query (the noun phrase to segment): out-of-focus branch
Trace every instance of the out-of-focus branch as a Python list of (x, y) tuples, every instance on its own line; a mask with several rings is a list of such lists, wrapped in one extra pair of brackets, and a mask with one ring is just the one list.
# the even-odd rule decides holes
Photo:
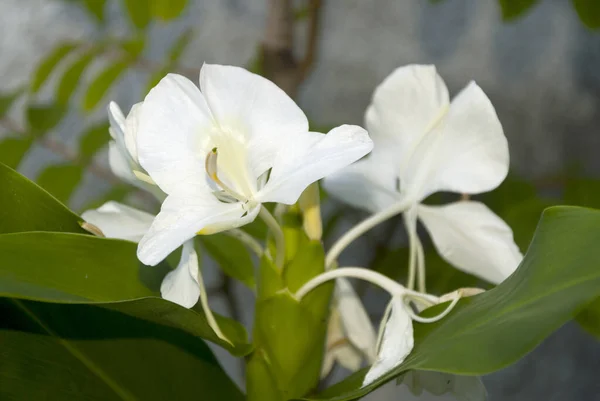
[(322, 0), (309, 0), (308, 28), (306, 46), (302, 60), (298, 61), (294, 53), (294, 13), (292, 0), (270, 0), (270, 6), (267, 18), (265, 34), (263, 41), (261, 55), (264, 75), (274, 82), (293, 98), (296, 94), (300, 85), (308, 75), (316, 57), (320, 24), (320, 14), (322, 7)]

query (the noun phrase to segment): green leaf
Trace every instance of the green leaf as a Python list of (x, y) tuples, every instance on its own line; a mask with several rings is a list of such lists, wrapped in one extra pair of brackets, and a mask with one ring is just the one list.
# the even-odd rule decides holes
[(499, 4), (501, 8), (502, 16), (503, 21), (511, 21), (522, 16), (536, 4), (541, 0), (499, 0)]
[(81, 80), (82, 76), (84, 72), (96, 55), (97, 51), (93, 49), (82, 53), (79, 58), (69, 66), (63, 75), (57, 87), (56, 98), (59, 103), (63, 105), (67, 105), (70, 99)]
[(152, 3), (152, 12), (155, 17), (164, 21), (168, 21), (176, 18), (180, 16), (185, 8), (188, 2), (187, 0), (154, 0)]
[(23, 91), (18, 90), (11, 93), (4, 94), (0, 95), (0, 118), (3, 118), (10, 109), (14, 102), (19, 96), (22, 92)]
[(34, 141), (30, 138), (24, 137), (10, 137), (3, 139), (0, 143), (0, 161), (10, 167), (16, 169)]
[(63, 203), (67, 203), (83, 176), (83, 170), (81, 166), (69, 164), (63, 164), (61, 165), (54, 165), (46, 168), (40, 175), (37, 180), (38, 184), (52, 194)]
[[(600, 295), (600, 271), (598, 265), (600, 258), (600, 211), (573, 207), (554, 207), (545, 210), (533, 241), (523, 261), (515, 273), (497, 287), (477, 296), (462, 299), (447, 317), (435, 323), (427, 324), (414, 323), (415, 349), (404, 362), (371, 385), (360, 388), (366, 370), (361, 371), (327, 390), (320, 396), (312, 399), (338, 401), (358, 399), (388, 381), (411, 369), (426, 370), (466, 375), (480, 375), (494, 372), (513, 363), (530, 351), (551, 333), (576, 315), (578, 311)], [(423, 312), (427, 316), (439, 313), (447, 305), (438, 305)]]
[(600, 3), (596, 0), (572, 0), (572, 3), (580, 19), (584, 24), (586, 26), (591, 29), (596, 29), (600, 28)]
[(62, 305), (0, 298), (0, 341), (3, 353), (0, 368), (0, 399), (7, 399), (72, 401), (77, 400), (196, 400), (217, 401), (224, 400), (243, 401), (244, 397), (220, 366), (216, 358), (204, 342), (180, 329), (168, 327), (101, 307), (88, 305)]
[(87, 10), (91, 14), (100, 22), (104, 22), (104, 12), (106, 0), (83, 0), (83, 3)]
[(39, 186), (0, 162), (0, 181), (2, 185), (0, 191), (0, 233), (8, 233), (30, 231), (55, 231), (81, 233), (86, 233), (79, 225), (81, 218), (72, 212), (55, 198)]
[(171, 63), (176, 63), (179, 59), (191, 41), (192, 40), (194, 31), (191, 29), (187, 29), (180, 35), (174, 43), (169, 52), (168, 56)]
[(109, 125), (106, 123), (102, 123), (90, 127), (86, 129), (81, 138), (79, 146), (80, 156), (84, 161), (88, 161), (102, 148), (107, 144), (110, 139), (110, 136), (108, 132)]
[(250, 288), (255, 288), (254, 265), (249, 252), (245, 245), (238, 240), (225, 234), (216, 234), (214, 235), (200, 236), (198, 237), (202, 245), (207, 252), (219, 265), (225, 274), (238, 280)]
[(89, 111), (96, 107), (113, 84), (127, 68), (130, 64), (130, 60), (124, 60), (110, 65), (106, 69), (96, 76), (87, 89), (84, 99), (83, 106), (85, 110)]
[(589, 333), (595, 336), (600, 340), (600, 297), (597, 298), (582, 311), (576, 316), (576, 321)]
[(52, 104), (48, 105), (30, 105), (26, 112), (26, 116), (29, 126), (29, 127), (35, 136), (40, 136), (52, 129), (61, 121), (66, 111), (66, 109), (60, 105), (56, 104)]
[(0, 296), (48, 302), (91, 304), (97, 305), (148, 321), (182, 330), (194, 336), (206, 339), (222, 346), (236, 355), (246, 355), (252, 348), (247, 342), (245, 328), (233, 320), (217, 315), (217, 322), (227, 337), (233, 342), (233, 346), (218, 338), (212, 330), (203, 314), (159, 298), (160, 283), (170, 268), (164, 264), (154, 267), (143, 266), (136, 258), (137, 243), (101, 238), (88, 235), (46, 232), (28, 232), (0, 235)]
[(149, 24), (151, 16), (150, 2), (143, 0), (123, 0), (128, 15), (134, 26), (139, 29), (144, 29)]
[(129, 40), (121, 42), (119, 44), (123, 50), (127, 53), (131, 60), (135, 60), (142, 52), (145, 46), (145, 37), (142, 35), (138, 35), (136, 38)]
[(33, 75), (30, 88), (31, 92), (37, 93), (61, 61), (77, 47), (77, 44), (73, 43), (66, 43), (56, 47), (44, 57), (37, 67)]

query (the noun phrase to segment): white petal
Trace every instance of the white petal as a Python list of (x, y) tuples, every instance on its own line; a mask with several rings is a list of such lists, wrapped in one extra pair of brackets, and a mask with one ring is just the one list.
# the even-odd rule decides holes
[(423, 222), (431, 237), (435, 246), (442, 257), (457, 268), (471, 274), (475, 275), (495, 284), (500, 283), (515, 271), (522, 259), (522, 255), (514, 241), (512, 231), (505, 222), (482, 203), (473, 201), (461, 201), (442, 206), (429, 206), (419, 205), (418, 210), (419, 217)]
[(371, 151), (373, 144), (366, 131), (359, 126), (343, 125), (332, 130), (326, 135), (310, 132), (296, 135), (285, 147), (280, 150), (276, 158), (267, 184), (257, 195), (258, 201), (277, 202), (287, 204), (292, 204), (296, 202), (301, 194), (308, 185), (351, 164)]
[(336, 361), (343, 367), (353, 372), (358, 370), (361, 366), (363, 358), (363, 354), (357, 349), (347, 342), (348, 340), (343, 330), (340, 313), (338, 309), (335, 307), (332, 309), (328, 324), (327, 337), (327, 345), (321, 373), (321, 377), (327, 376), (330, 372), (333, 366)]
[(98, 227), (104, 234), (107, 238), (115, 238), (127, 240), (135, 242), (139, 242), (143, 236), (149, 229), (154, 218), (152, 214), (115, 202), (109, 201), (96, 210), (89, 210), (82, 213), (82, 218), (86, 221)]
[(139, 165), (138, 155), (137, 148), (137, 135), (143, 102), (138, 103), (133, 105), (125, 121), (125, 125), (124, 138), (125, 146), (129, 154), (135, 163)]
[(198, 280), (198, 272), (199, 266), (197, 253), (194, 248), (194, 243), (193, 239), (184, 243), (181, 258), (177, 268), (170, 272), (165, 276), (161, 285), (161, 294), (163, 298), (187, 308), (193, 307), (197, 302), (200, 296), (200, 286)]
[(244, 137), (247, 145), (250, 167), (255, 178), (259, 176), (272, 166), (278, 149), (294, 136), (308, 131), (308, 120), (302, 111), (289, 96), (272, 82), (258, 75), (239, 67), (207, 64), (203, 64), (200, 74), (200, 87), (213, 114), (220, 127), (226, 131), (236, 131)]
[(370, 368), (365, 377), (362, 385), (363, 387), (370, 384), (391, 370), (400, 365), (413, 349), (414, 343), (413, 330), (412, 321), (401, 298), (396, 298), (392, 300), (392, 311), (389, 319), (386, 324), (380, 349), (377, 360)]
[(376, 359), (376, 350), (377, 334), (365, 309), (360, 299), (347, 279), (341, 278), (336, 281), (335, 294), (335, 302), (340, 315), (342, 325), (345, 335), (352, 344), (366, 356), (367, 360), (371, 363)]
[(184, 193), (176, 193), (168, 196), (162, 205), (161, 210), (154, 221), (149, 231), (141, 241), (138, 247), (138, 257), (145, 265), (156, 265), (174, 250), (193, 237), (205, 227), (216, 224), (221, 224), (224, 228), (228, 222), (234, 227), (244, 213), (243, 205), (239, 202), (233, 203), (224, 203), (217, 200), (212, 193), (207, 193), (196, 190), (192, 191), (188, 190)]
[(133, 173), (132, 168), (126, 156), (121, 149), (116, 141), (109, 141), (109, 165), (113, 173), (118, 177), (124, 181), (131, 184), (136, 185), (138, 180)]
[(110, 101), (108, 108), (108, 113), (110, 125), (109, 131), (113, 139), (118, 142), (124, 144), (125, 118), (120, 108), (116, 102)]
[(448, 90), (433, 65), (409, 65), (395, 70), (376, 88), (371, 105), (367, 109), (365, 118), (367, 128), (375, 143), (376, 150), (381, 152), (378, 158), (380, 163), (385, 158), (383, 162), (394, 165), (396, 173), (401, 175), (401, 169), (405, 164), (419, 142), (448, 106), (449, 102)]
[(335, 173), (324, 178), (323, 183), (324, 188), (333, 196), (342, 202), (347, 203), (355, 207), (367, 210), (374, 213), (386, 208), (395, 203), (399, 200), (400, 194), (396, 189), (396, 173), (393, 169), (393, 165), (380, 163), (379, 164), (375, 149), (369, 156), (345, 168), (339, 172)]
[(137, 137), (137, 150), (140, 164), (163, 191), (169, 194), (184, 186), (193, 185), (197, 187), (205, 184), (206, 174), (204, 165), (210, 133), (214, 129), (211, 115), (203, 96), (197, 87), (185, 77), (175, 74), (168, 74), (147, 96), (141, 111)]
[[(480, 87), (472, 82), (454, 98), (446, 116), (436, 129), (432, 131), (428, 138), (419, 145), (410, 162), (412, 166), (405, 173), (412, 175), (406, 180), (413, 180), (421, 188), (416, 197), (420, 200), (437, 191), (446, 191), (473, 194), (489, 191), (497, 187), (504, 179), (508, 173), (509, 161), (508, 143), (499, 120), (492, 104)], [(420, 174), (425, 170), (425, 175)]]

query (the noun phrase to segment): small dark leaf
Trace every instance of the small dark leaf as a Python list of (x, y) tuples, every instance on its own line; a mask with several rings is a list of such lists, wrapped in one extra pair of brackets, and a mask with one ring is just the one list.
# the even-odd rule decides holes
[(174, 43), (169, 52), (169, 59), (171, 63), (177, 62), (191, 41), (193, 37), (193, 29), (187, 29), (180, 35)]
[(145, 37), (140, 35), (140, 36), (134, 39), (126, 41), (120, 43), (121, 48), (131, 57), (131, 60), (135, 60), (141, 53), (144, 49), (145, 45)]
[(107, 144), (110, 139), (110, 136), (108, 130), (109, 125), (106, 123), (103, 123), (89, 127), (84, 133), (81, 138), (79, 149), (81, 158), (85, 161), (89, 160), (103, 147)]
[(50, 105), (30, 105), (27, 110), (26, 113), (28, 123), (31, 130), (35, 136), (40, 136), (52, 129), (61, 121), (66, 110), (63, 106), (56, 104), (52, 104)]
[(600, 28), (600, 2), (597, 0), (572, 0), (573, 5), (579, 16), (584, 25), (591, 29), (596, 29)]
[(130, 63), (129, 61), (121, 61), (110, 65), (106, 69), (96, 76), (87, 89), (84, 99), (83, 108), (88, 111), (89, 111), (96, 107), (113, 84), (126, 70)]
[(81, 80), (81, 78), (84, 72), (96, 55), (96, 51), (90, 50), (80, 55), (80, 57), (66, 70), (59, 83), (56, 94), (56, 97), (59, 103), (63, 105), (67, 105), (71, 97)]
[(20, 91), (16, 91), (14, 92), (0, 95), (0, 118), (3, 118), (10, 109), (14, 102), (22, 92)]
[(31, 91), (35, 93), (39, 90), (60, 62), (78, 46), (73, 43), (66, 43), (56, 47), (42, 59), (34, 73), (31, 82)]
[(502, 16), (503, 21), (510, 21), (522, 16), (536, 4), (541, 0), (498, 0), (501, 8)]
[(41, 173), (37, 180), (38, 184), (52, 194), (63, 203), (67, 203), (72, 194), (81, 180), (83, 175), (83, 170), (81, 166), (67, 164), (57, 165), (48, 167)]
[(128, 15), (134, 26), (139, 29), (144, 29), (149, 24), (151, 16), (150, 4), (151, 2), (143, 0), (123, 0)]
[(23, 137), (9, 137), (11, 138), (6, 138), (0, 141), (0, 161), (15, 170), (29, 149), (33, 141), (31, 138)]
[(589, 333), (593, 335), (600, 340), (600, 297), (597, 298), (582, 311), (576, 316), (576, 321)]
[(180, 16), (185, 8), (189, 0), (154, 0), (152, 3), (152, 12), (155, 18), (165, 21), (168, 21), (176, 18)]
[(87, 10), (91, 14), (100, 22), (104, 22), (104, 12), (106, 0), (83, 0), (83, 3)]

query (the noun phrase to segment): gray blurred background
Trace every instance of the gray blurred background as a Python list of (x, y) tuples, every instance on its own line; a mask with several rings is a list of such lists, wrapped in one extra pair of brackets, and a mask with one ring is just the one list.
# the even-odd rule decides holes
[[(578, 163), (588, 175), (599, 177), (600, 168), (600, 34), (585, 29), (567, 0), (545, 0), (524, 17), (512, 23), (502, 23), (496, 0), (446, 0), (436, 5), (424, 0), (332, 0), (324, 2), (323, 29), (315, 70), (299, 91), (299, 103), (313, 122), (322, 125), (346, 123), (362, 124), (363, 114), (375, 86), (396, 67), (411, 63), (434, 63), (454, 94), (470, 80), (476, 80), (489, 96), (496, 107), (510, 144), (512, 171), (533, 180), (559, 173), (572, 163)], [(516, 365), (484, 378), (491, 400), (547, 400), (551, 401), (600, 400), (600, 345), (575, 324), (567, 324)], [(155, 24), (151, 29), (151, 43), (144, 55), (149, 59), (160, 58), (165, 49), (185, 27), (195, 26), (192, 42), (179, 62), (191, 70), (206, 62), (247, 66), (264, 34), (267, 0), (195, 0), (181, 19), (167, 25)], [(102, 33), (80, 8), (60, 0), (0, 0), (0, 91), (11, 90), (27, 83), (38, 60), (56, 44), (66, 39), (93, 39)], [(127, 77), (109, 93), (125, 109), (139, 100), (145, 83), (144, 73), (128, 72)], [(50, 134), (68, 148), (77, 149), (77, 135), (84, 123), (83, 113), (73, 112)], [(38, 145), (21, 164), (20, 171), (34, 179), (46, 165), (60, 162), (60, 156)], [(109, 184), (89, 173), (70, 201), (77, 211), (93, 196), (108, 190)], [(415, 400), (403, 387), (388, 385), (370, 396), (369, 400)], [(111, 5), (108, 11), (108, 29), (116, 35), (128, 32), (127, 22), (119, 7)], [(252, 321), (252, 295), (239, 285), (239, 305), (247, 325)], [(240, 365), (223, 352), (217, 351), (228, 371), (241, 383)], [(368, 247), (362, 243), (341, 260), (360, 260), (368, 257)], [(230, 313), (224, 300), (217, 296), (210, 300), (219, 312)], [(102, 107), (91, 117), (99, 122), (107, 117)], [(371, 299), (368, 306), (374, 310), (380, 307), (381, 300)], [(22, 114), (17, 107), (10, 116), (22, 122)], [(106, 152), (97, 155), (97, 162), (106, 166)], [(423, 400), (452, 399), (423, 396)], [(48, 90), (41, 95), (51, 98), (52, 92)]]

